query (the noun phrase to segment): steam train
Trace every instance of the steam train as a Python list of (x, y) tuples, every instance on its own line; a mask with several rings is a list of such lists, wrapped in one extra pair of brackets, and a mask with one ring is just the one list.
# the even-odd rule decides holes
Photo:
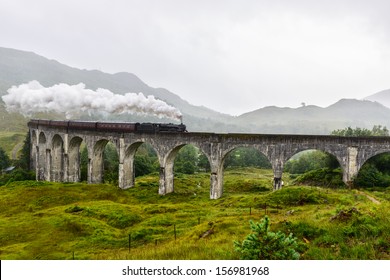
[(108, 122), (77, 121), (67, 121), (47, 120), (33, 119), (27, 124), (31, 128), (38, 128), (38, 126), (44, 126), (62, 128), (68, 130), (100, 131), (103, 132), (123, 132), (154, 133), (159, 133), (163, 132), (172, 133), (182, 133), (187, 132), (186, 127), (183, 123), (179, 124), (167, 123), (130, 123)]

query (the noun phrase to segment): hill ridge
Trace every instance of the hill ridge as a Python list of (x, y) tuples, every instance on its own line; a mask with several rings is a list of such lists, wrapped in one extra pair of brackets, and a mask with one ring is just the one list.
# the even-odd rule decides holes
[[(162, 87), (151, 87), (134, 74), (127, 72), (119, 72), (112, 74), (106, 73), (99, 70), (92, 70), (80, 69), (63, 64), (53, 59), (49, 59), (33, 52), (0, 47), (0, 96), (6, 93), (11, 86), (16, 85), (34, 80), (38, 80), (43, 86), (51, 86), (58, 83), (76, 84), (83, 83), (90, 89), (105, 88), (120, 94), (131, 92), (137, 93), (141, 92), (145, 95), (152, 95), (179, 109), (183, 113), (185, 122), (190, 131), (226, 132), (319, 134), (328, 134), (335, 129), (340, 129), (350, 126), (355, 127), (370, 128), (374, 125), (380, 125), (390, 127), (390, 109), (375, 101), (351, 99), (343, 99), (325, 108), (314, 105), (308, 105), (295, 108), (271, 106), (267, 106), (235, 117), (230, 115), (221, 113), (204, 106), (196, 106), (183, 99), (178, 95)], [(25, 131), (27, 119), (17, 114), (10, 114), (5, 111), (2, 101), (0, 103), (0, 117), (4, 121), (0, 125), (0, 130), (6, 130)], [(172, 121), (145, 116), (126, 115), (124, 116), (115, 116), (118, 120), (135, 121)], [(56, 115), (51, 114), (47, 115), (43, 114), (43, 116), (52, 117)], [(390, 90), (384, 90), (386, 95)], [(109, 120), (115, 117), (109, 116)]]

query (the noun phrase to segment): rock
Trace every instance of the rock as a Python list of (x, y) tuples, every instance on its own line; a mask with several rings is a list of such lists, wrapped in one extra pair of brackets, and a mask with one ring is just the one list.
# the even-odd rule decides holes
[(334, 216), (330, 218), (330, 221), (338, 220), (340, 221), (344, 221), (349, 220), (352, 216), (354, 214), (360, 214), (360, 212), (354, 207), (346, 211), (344, 210), (342, 210)]
[(212, 228), (208, 230), (199, 236), (199, 238), (204, 238), (214, 233), (214, 227), (212, 227)]

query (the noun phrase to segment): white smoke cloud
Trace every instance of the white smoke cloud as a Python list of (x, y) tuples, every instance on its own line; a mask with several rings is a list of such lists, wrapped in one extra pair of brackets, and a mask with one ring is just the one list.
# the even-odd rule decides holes
[(53, 112), (64, 113), (68, 119), (81, 112), (94, 113), (105, 113), (112, 114), (135, 113), (143, 115), (153, 115), (161, 118), (165, 117), (173, 119), (178, 119), (182, 116), (179, 110), (158, 99), (151, 95), (146, 97), (141, 93), (127, 93), (123, 95), (115, 94), (108, 90), (99, 88), (95, 92), (94, 90), (86, 89), (84, 84), (70, 85), (62, 83), (49, 87), (43, 87), (39, 82), (34, 80), (26, 84), (22, 84), (18, 86), (14, 86), (7, 90), (8, 94), (2, 97), (9, 112), (19, 112), (26, 116), (30, 116), (34, 113), (43, 112)]

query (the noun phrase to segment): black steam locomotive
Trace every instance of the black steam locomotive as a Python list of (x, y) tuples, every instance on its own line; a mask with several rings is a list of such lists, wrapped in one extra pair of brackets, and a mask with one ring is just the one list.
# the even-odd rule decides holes
[(130, 123), (108, 122), (75, 121), (67, 121), (45, 120), (33, 119), (27, 124), (31, 128), (38, 128), (38, 126), (45, 126), (61, 128), (68, 130), (102, 131), (103, 132), (127, 132), (150, 133), (160, 133), (162, 132), (179, 133), (187, 132), (185, 124), (161, 123)]

